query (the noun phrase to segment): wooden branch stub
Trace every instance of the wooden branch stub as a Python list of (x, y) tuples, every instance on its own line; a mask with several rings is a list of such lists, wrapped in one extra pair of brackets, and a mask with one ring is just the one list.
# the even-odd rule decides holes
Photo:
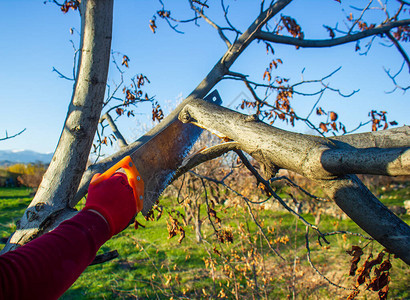
[(116, 258), (119, 257), (119, 254), (117, 250), (113, 250), (106, 253), (101, 254), (96, 256), (92, 262), (88, 265), (90, 266), (107, 262)]

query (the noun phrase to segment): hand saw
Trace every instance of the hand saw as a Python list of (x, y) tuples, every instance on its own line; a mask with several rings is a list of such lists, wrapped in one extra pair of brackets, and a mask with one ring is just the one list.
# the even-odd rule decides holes
[[(133, 188), (134, 196), (137, 202), (137, 212), (141, 211), (145, 217), (156, 202), (159, 196), (171, 180), (173, 175), (180, 166), (183, 160), (199, 137), (203, 130), (195, 125), (188, 123), (184, 124), (176, 118), (170, 124), (157, 134), (153, 136), (133, 153), (125, 157), (109, 169), (92, 180), (90, 184), (95, 185), (111, 176), (120, 169), (124, 170), (127, 176), (130, 186)], [(220, 105), (222, 101), (217, 90), (215, 90), (204, 98), (205, 101)]]

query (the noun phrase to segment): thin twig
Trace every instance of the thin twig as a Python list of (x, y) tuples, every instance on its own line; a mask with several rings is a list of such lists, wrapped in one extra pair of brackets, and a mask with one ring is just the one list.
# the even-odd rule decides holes
[(338, 288), (340, 288), (346, 290), (354, 290), (354, 289), (341, 286), (333, 282), (320, 272), (312, 262), (311, 259), (309, 244), (309, 239), (308, 235), (309, 231), (309, 227), (307, 226), (306, 225), (305, 244), (307, 251), (307, 259), (310, 265), (315, 271), (318, 275), (324, 279), (330, 284)]
[(6, 130), (5, 136), (4, 138), (0, 138), (0, 141), (2, 141), (10, 139), (15, 137), (23, 133), (26, 129), (25, 127), (24, 129), (17, 133), (13, 135), (9, 136), (7, 131)]
[(329, 236), (339, 234), (347, 234), (360, 237), (368, 240), (375, 240), (372, 238), (359, 233), (357, 233), (346, 231), (334, 231), (332, 232), (324, 233), (324, 236)]
[(238, 150), (234, 152), (236, 152), (244, 164), (248, 169), (254, 175), (258, 182), (262, 183), (265, 187), (269, 194), (273, 196), (285, 209), (294, 215), (305, 224), (305, 225), (310, 227), (317, 232), (318, 235), (323, 238), (326, 243), (329, 244), (329, 243), (324, 237), (324, 236), (316, 225), (314, 225), (305, 220), (301, 215), (296, 212), (285, 203), (282, 198), (277, 195), (273, 190), (268, 181), (263, 178), (250, 163), (242, 151)]
[(407, 65), (409, 69), (409, 74), (410, 72), (410, 59), (406, 52), (400, 44), (394, 37), (389, 30), (387, 33), (386, 31), (386, 35), (391, 41), (395, 46), (399, 52), (403, 57), (403, 58)]

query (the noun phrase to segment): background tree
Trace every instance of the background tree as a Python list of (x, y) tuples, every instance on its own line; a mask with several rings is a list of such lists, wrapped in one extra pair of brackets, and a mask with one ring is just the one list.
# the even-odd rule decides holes
[[(267, 193), (300, 218), (308, 230), (314, 230), (321, 239), (326, 240), (326, 235), (314, 225), (309, 223), (283, 202), (269, 185), (279, 169), (288, 169), (318, 182), (330, 198), (362, 228), (390, 251), (409, 264), (410, 227), (388, 210), (353, 174), (409, 175), (409, 127), (404, 127), (378, 132), (345, 135), (329, 138), (326, 133), (348, 132), (336, 113), (317, 106), (325, 91), (333, 91), (337, 94), (344, 95), (339, 90), (328, 85), (326, 80), (331, 74), (316, 80), (303, 80), (292, 84), (288, 79), (275, 75), (274, 71), (283, 61), (275, 56), (265, 70), (261, 72), (262, 82), (251, 81), (246, 74), (231, 70), (234, 63), (250, 44), (259, 42), (263, 47), (263, 52), (273, 54), (275, 45), (284, 44), (293, 47), (335, 47), (342, 44), (356, 42), (368, 37), (372, 38), (366, 52), (376, 39), (387, 38), (403, 58), (403, 66), (410, 64), (403, 43), (407, 42), (410, 21), (407, 17), (409, 5), (406, 1), (397, 1), (395, 5), (377, 4), (384, 17), (366, 22), (366, 17), (376, 4), (369, 0), (361, 9), (353, 8), (354, 13), (347, 15), (346, 29), (341, 29), (336, 26), (326, 25), (325, 30), (330, 37), (314, 40), (308, 39), (296, 19), (280, 14), (293, 0), (280, 0), (260, 3), (260, 14), (247, 28), (239, 29), (233, 26), (229, 20), (228, 7), (221, 3), (226, 25), (220, 26), (206, 14), (210, 4), (197, 1), (189, 1), (194, 17), (184, 21), (196, 22), (201, 18), (214, 27), (228, 49), (203, 80), (179, 106), (146, 135), (151, 135), (159, 131), (177, 117), (183, 122), (191, 122), (216, 132), (228, 142), (192, 155), (179, 174), (203, 162), (217, 157), (229, 151), (235, 151)], [(17, 230), (3, 251), (9, 251), (51, 229), (63, 220), (75, 214), (73, 207), (85, 194), (92, 175), (103, 171), (142, 144), (145, 137), (123, 147), (117, 153), (85, 168), (99, 120), (105, 119), (108, 123), (110, 118), (101, 114), (104, 104), (104, 97), (110, 53), (110, 43), (112, 19), (112, 1), (66, 1), (62, 6), (64, 10), (78, 7), (82, 17), (81, 42), (73, 95), (58, 147), (36, 195), (17, 226)], [(224, 108), (206, 104), (200, 100), (219, 83), (227, 78), (243, 82), (255, 99), (242, 102), (242, 106), (253, 108), (256, 115), (247, 116)], [(304, 135), (278, 129), (265, 123), (272, 123), (279, 120), (291, 123), (304, 122), (321, 136)], [(298, 95), (317, 95), (318, 99), (308, 117), (301, 117), (293, 107), (293, 96)], [(149, 23), (154, 32), (158, 25), (158, 18), (162, 18), (176, 30), (179, 21), (164, 6)], [(373, 130), (389, 127), (385, 112), (370, 111), (370, 120)], [(406, 71), (404, 66), (399, 74), (386, 73), (394, 84), (395, 89), (408, 90), (407, 85), (398, 82)], [(247, 153), (260, 163), (263, 172), (259, 173), (249, 162), (243, 152)], [(301, 87), (314, 83), (320, 87), (308, 93), (302, 91)], [(323, 118), (317, 125), (310, 118), (314, 111)], [(130, 89), (126, 96), (130, 98), (134, 91)], [(360, 44), (356, 44), (356, 49), (360, 51)], [(100, 143), (105, 139), (97, 138)]]

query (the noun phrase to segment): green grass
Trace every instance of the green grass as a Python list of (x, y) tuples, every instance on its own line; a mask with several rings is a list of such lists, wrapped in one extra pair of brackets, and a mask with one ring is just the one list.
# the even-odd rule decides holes
[(0, 188), (0, 237), (5, 238), (9, 237), (11, 233), (15, 230), (15, 222), (20, 219), (32, 198), (31, 194), (33, 189), (25, 188)]
[[(253, 212), (263, 228), (268, 239), (272, 241), (272, 246), (285, 258), (286, 262), (269, 253), (269, 248), (266, 243), (260, 243), (262, 237), (258, 232), (258, 228), (249, 215), (246, 207), (232, 207), (216, 206), (215, 210), (223, 222), (214, 226), (233, 229), (233, 243), (219, 244), (214, 236), (206, 214), (205, 205), (202, 205), (201, 215), (204, 222), (202, 231), (208, 243), (197, 243), (192, 225), (185, 226), (186, 236), (182, 243), (178, 244), (178, 236), (168, 240), (167, 223), (169, 217), (166, 211), (158, 221), (145, 221), (140, 215), (137, 220), (146, 227), (135, 230), (132, 226), (105, 243), (98, 252), (102, 253), (116, 249), (119, 253), (119, 258), (99, 265), (89, 266), (69, 290), (63, 295), (62, 299), (133, 299), (137, 298), (166, 299), (182, 297), (195, 298), (216, 298), (222, 289), (230, 299), (232, 286), (225, 287), (230, 279), (223, 274), (222, 269), (225, 263), (216, 251), (225, 253), (235, 268), (245, 264), (231, 258), (235, 250), (239, 255), (243, 249), (249, 249), (248, 240), (255, 240), (259, 252), (264, 254), (264, 265), (269, 278), (266, 284), (267, 295), (261, 292), (261, 296), (270, 299), (285, 298), (292, 293), (289, 287), (293, 279), (298, 298), (334, 298), (334, 295), (345, 296), (346, 292), (330, 286), (313, 271), (306, 259), (305, 236), (305, 227), (287, 212), (275, 212), (254, 207)], [(321, 272), (333, 280), (345, 286), (350, 286), (354, 281), (346, 275), (349, 269), (350, 259), (346, 252), (353, 244), (364, 246), (367, 242), (362, 238), (338, 235), (327, 238), (331, 245), (317, 244), (314, 232), (310, 230), (310, 244), (312, 260)], [(8, 237), (15, 228), (14, 224), (20, 217), (31, 199), (29, 189), (0, 188), (0, 228), (2, 237)], [(410, 279), (409, 267), (398, 259), (394, 259), (391, 273), (390, 296), (399, 299), (404, 299), (410, 297), (408, 286)], [(323, 215), (320, 224), (320, 229), (324, 232), (339, 230), (344, 230), (363, 233), (351, 219), (339, 219)], [(237, 271), (236, 275), (241, 289), (241, 297), (245, 299), (252, 297), (246, 276), (252, 279), (252, 273)], [(160, 203), (170, 212), (172, 208), (183, 212), (182, 207), (169, 199), (162, 199)], [(375, 242), (367, 246), (363, 261), (371, 249), (375, 255), (383, 248)], [(204, 260), (211, 257), (217, 265), (214, 274), (210, 268), (206, 268)], [(273, 241), (286, 236), (290, 239), (285, 243)], [(307, 221), (314, 222), (314, 217), (310, 215), (302, 215)], [(375, 294), (365, 293), (364, 297), (375, 299)], [(263, 291), (264, 283), (260, 280), (259, 290)], [(399, 196), (404, 198), (407, 194), (400, 191)], [(292, 267), (296, 256), (297, 258), (296, 268)], [(243, 228), (244, 234), (240, 234), (238, 228)], [(389, 193), (389, 197), (397, 194)]]

